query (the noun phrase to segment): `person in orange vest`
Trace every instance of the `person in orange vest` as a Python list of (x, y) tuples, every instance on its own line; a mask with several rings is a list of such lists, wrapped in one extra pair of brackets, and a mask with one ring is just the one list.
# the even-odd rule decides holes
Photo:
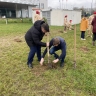
[(41, 15), (40, 17), (40, 13), (37, 9), (35, 16), (34, 17), (34, 22), (36, 22), (38, 20), (42, 20)]
[(85, 37), (85, 31), (87, 30), (88, 26), (88, 21), (86, 17), (87, 16), (83, 16), (82, 20), (81, 21), (80, 27), (81, 35), (81, 40), (86, 40)]

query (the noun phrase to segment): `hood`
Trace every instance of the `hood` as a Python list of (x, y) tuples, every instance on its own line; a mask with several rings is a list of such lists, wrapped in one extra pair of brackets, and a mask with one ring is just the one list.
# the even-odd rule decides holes
[(34, 23), (34, 27), (40, 32), (41, 32), (41, 25), (46, 22), (43, 22), (45, 21), (39, 20)]

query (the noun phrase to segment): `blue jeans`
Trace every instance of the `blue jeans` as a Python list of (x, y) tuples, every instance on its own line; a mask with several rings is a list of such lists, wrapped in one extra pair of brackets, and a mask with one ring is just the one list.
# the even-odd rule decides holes
[(83, 38), (84, 40), (85, 36), (85, 31), (82, 31), (81, 34), (81, 38)]
[[(54, 52), (60, 50), (61, 48), (54, 46), (50, 49), (49, 53), (52, 55), (53, 54), (55, 55), (53, 56), (57, 59), (59, 56)], [(63, 63), (66, 56), (66, 47), (65, 45), (65, 50), (63, 58), (61, 58), (61, 63)]]
[(33, 59), (36, 52), (37, 54), (38, 61), (42, 60), (41, 59), (41, 46), (33, 46), (31, 47), (30, 48), (30, 52), (29, 53), (28, 60), (27, 64), (29, 64), (33, 62)]

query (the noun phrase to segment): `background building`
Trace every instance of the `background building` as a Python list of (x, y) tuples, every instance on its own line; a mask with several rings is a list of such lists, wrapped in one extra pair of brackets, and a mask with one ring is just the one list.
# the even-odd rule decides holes
[(69, 20), (67, 21), (72, 20), (72, 24), (79, 24), (81, 20), (81, 12), (82, 14), (81, 10), (67, 10), (53, 9), (49, 9), (47, 10), (42, 10), (42, 17), (46, 18), (49, 25), (58, 26), (64, 26), (64, 16), (66, 15), (69, 17), (67, 19)]
[(39, 0), (0, 0), (0, 17), (3, 17), (4, 16), (8, 18), (17, 18), (15, 17), (20, 18), (28, 18), (26, 17), (31, 18), (32, 16), (32, 7), (35, 7), (39, 2)]
[(32, 16), (32, 8), (35, 7), (39, 8), (40, 9), (48, 9), (48, 0), (0, 0), (0, 17), (15, 18), (31, 18)]
[(39, 0), (39, 8), (42, 9), (48, 9), (48, 0)]

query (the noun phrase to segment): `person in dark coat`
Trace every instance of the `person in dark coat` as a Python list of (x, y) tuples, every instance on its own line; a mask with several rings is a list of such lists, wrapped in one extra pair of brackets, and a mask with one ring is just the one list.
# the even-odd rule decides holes
[(93, 38), (93, 46), (95, 46), (96, 36), (96, 12), (94, 12), (94, 18), (91, 24), (92, 26)]
[(42, 40), (45, 33), (48, 32), (49, 32), (49, 25), (43, 21), (41, 20), (39, 20), (35, 22), (33, 26), (29, 29), (25, 35), (25, 39), (28, 46), (29, 46), (30, 50), (28, 58), (27, 64), (29, 68), (33, 68), (33, 65), (32, 64), (35, 53), (37, 53), (37, 56), (39, 62), (41, 59), (41, 47), (45, 47), (49, 46), (49, 43), (48, 42), (46, 43), (40, 41)]
[[(51, 40), (49, 44), (49, 48), (51, 48), (49, 51), (50, 54), (52, 55), (53, 54), (55, 58), (55, 60), (53, 60), (53, 63), (57, 63), (60, 59), (61, 63), (60, 61), (60, 67), (64, 67), (64, 60), (66, 56), (66, 44), (65, 40), (61, 37), (56, 37), (52, 39)], [(41, 59), (40, 64), (43, 65), (44, 59), (45, 56), (47, 52), (47, 48), (46, 48), (43, 54)], [(61, 50), (61, 55), (59, 56), (55, 53), (56, 51), (60, 50)]]

